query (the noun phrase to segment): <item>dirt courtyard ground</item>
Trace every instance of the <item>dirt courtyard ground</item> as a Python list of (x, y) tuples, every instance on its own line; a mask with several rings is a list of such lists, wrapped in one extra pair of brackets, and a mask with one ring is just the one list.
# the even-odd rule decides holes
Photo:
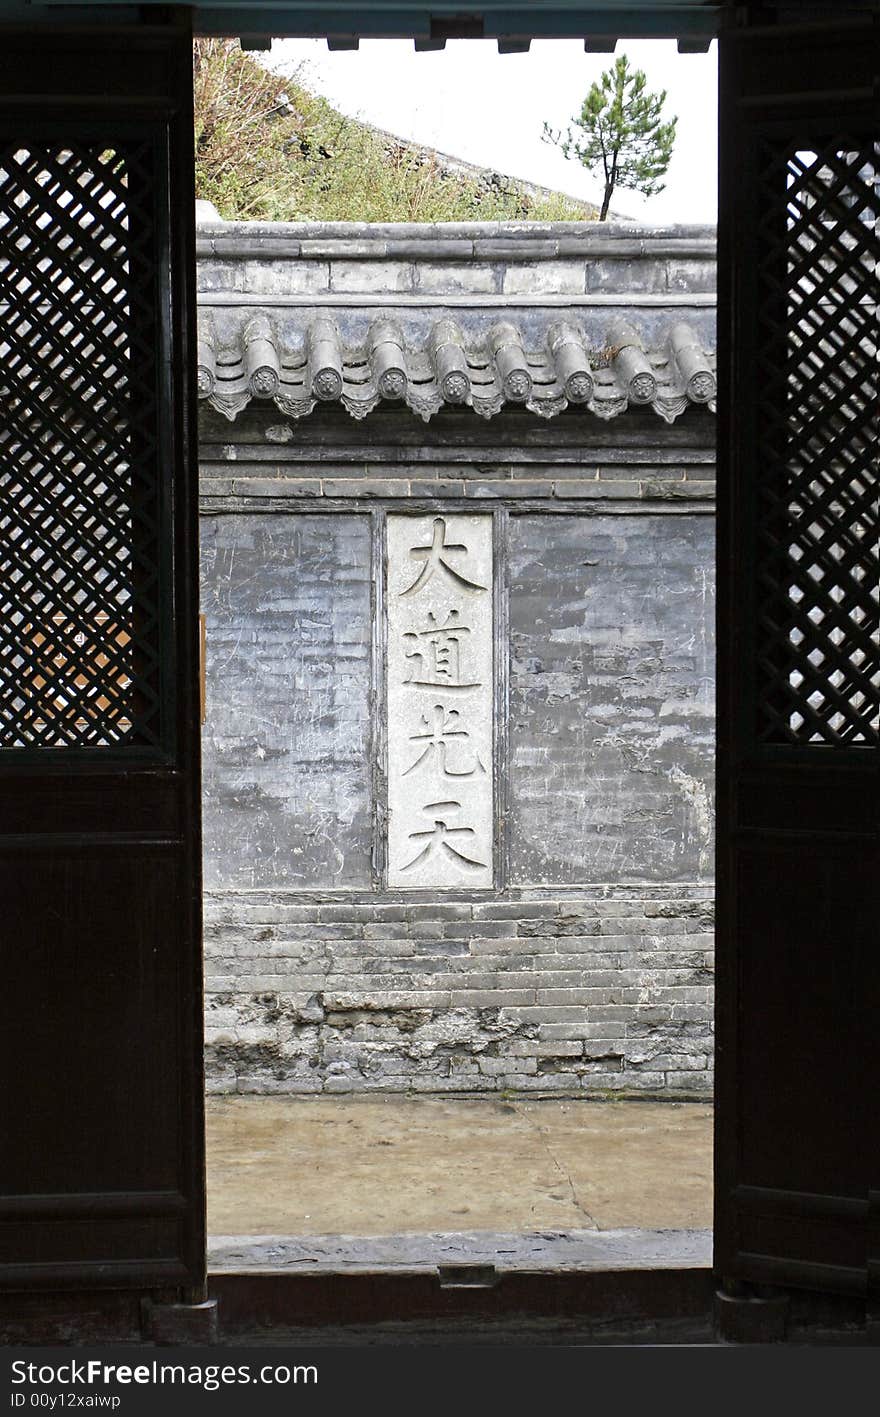
[(207, 1100), (209, 1236), (349, 1236), (376, 1237), (463, 1232), (503, 1233), (706, 1230), (711, 1226), (713, 1112), (709, 1104), (672, 1102), (384, 1097), (290, 1098), (235, 1096)]

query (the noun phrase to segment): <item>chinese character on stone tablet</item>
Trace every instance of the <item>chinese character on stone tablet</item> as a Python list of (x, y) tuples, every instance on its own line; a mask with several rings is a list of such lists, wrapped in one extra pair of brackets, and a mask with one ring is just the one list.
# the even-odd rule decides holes
[[(481, 759), (473, 749), (467, 749), (464, 744), (451, 740), (470, 739), (470, 733), (460, 725), (461, 717), (458, 710), (445, 708), (442, 704), (435, 704), (431, 715), (422, 714), (420, 720), (422, 731), (409, 734), (409, 741), (418, 745), (415, 758), (401, 775), (406, 776), (423, 764), (438, 765), (443, 778), (469, 778), (478, 773), (485, 773), (486, 769)], [(455, 765), (450, 764), (450, 754)]]
[(441, 625), (432, 610), (427, 613), (428, 627), (422, 630), (404, 632), (403, 637), (407, 676), (403, 682), (414, 685), (458, 689), (479, 688), (480, 680), (468, 680), (463, 679), (462, 657), (463, 637), (470, 634), (470, 628), (460, 624), (460, 611), (451, 609)]
[(486, 587), (468, 579), (447, 559), (450, 555), (456, 558), (467, 555), (468, 549), (464, 543), (445, 543), (446, 523), (443, 517), (436, 517), (433, 524), (431, 545), (410, 547), (410, 558), (424, 563), (412, 584), (400, 593), (402, 597), (414, 594), (428, 584), (437, 572), (445, 576), (455, 585), (470, 592), (487, 591)]
[(408, 833), (409, 840), (414, 843), (425, 842), (412, 859), (400, 868), (403, 872), (415, 866), (435, 852), (444, 853), (457, 864), (469, 868), (486, 869), (487, 863), (467, 855), (457, 847), (467, 845), (471, 851), (474, 845), (470, 842), (453, 845), (449, 838), (472, 837), (476, 835), (474, 828), (467, 826), (448, 826), (446, 818), (450, 810), (460, 810), (461, 804), (455, 801), (439, 801), (425, 804), (423, 811), (429, 815), (443, 812), (443, 817), (432, 815), (432, 827)]

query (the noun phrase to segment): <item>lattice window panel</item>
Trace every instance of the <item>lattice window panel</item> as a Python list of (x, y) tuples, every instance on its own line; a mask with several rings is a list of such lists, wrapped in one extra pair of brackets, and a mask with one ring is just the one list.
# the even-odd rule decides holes
[(878, 652), (878, 338), (878, 147), (840, 136), (794, 149), (766, 143), (760, 179), (758, 397), (760, 503), (758, 516), (759, 594), (757, 673), (758, 735), (765, 742), (859, 747), (879, 741), (880, 667)]
[(158, 422), (152, 149), (148, 143), (128, 142), (110, 149), (94, 143), (41, 146), (0, 143), (0, 748), (152, 746), (160, 741)]

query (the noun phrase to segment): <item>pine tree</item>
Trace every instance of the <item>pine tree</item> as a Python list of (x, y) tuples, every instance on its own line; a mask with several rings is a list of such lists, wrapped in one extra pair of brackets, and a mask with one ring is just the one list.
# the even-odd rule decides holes
[(612, 195), (616, 187), (635, 189), (649, 197), (663, 190), (662, 178), (666, 172), (672, 155), (677, 119), (661, 122), (661, 111), (666, 98), (666, 90), (656, 94), (646, 93), (646, 76), (642, 70), (631, 70), (626, 55), (621, 55), (589, 90), (578, 117), (574, 118), (565, 138), (544, 123), (544, 140), (559, 146), (565, 157), (575, 157), (588, 170), (601, 166), (605, 183), (600, 220), (606, 219)]

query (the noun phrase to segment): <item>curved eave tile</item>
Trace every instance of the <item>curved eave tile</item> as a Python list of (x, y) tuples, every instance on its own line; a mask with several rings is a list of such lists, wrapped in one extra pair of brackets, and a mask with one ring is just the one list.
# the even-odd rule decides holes
[(572, 321), (549, 321), (542, 347), (527, 347), (517, 324), (503, 319), (488, 323), (483, 338), (466, 340), (454, 318), (437, 319), (423, 348), (408, 346), (396, 321), (382, 315), (372, 323), (363, 345), (344, 345), (332, 315), (315, 315), (303, 332), (301, 353), (284, 352), (267, 315), (255, 314), (242, 321), (235, 347), (220, 349), (210, 314), (200, 314), (198, 344), (198, 397), (231, 421), (253, 401), (273, 403), (284, 415), (296, 419), (310, 415), (319, 403), (340, 403), (354, 419), (363, 419), (383, 401), (402, 402), (426, 422), (444, 406), (468, 406), (481, 417), (490, 418), (508, 406), (521, 406), (542, 418), (552, 418), (571, 406), (580, 407), (602, 419), (615, 418), (631, 407), (649, 407), (670, 424), (691, 405), (716, 410), (715, 354), (704, 349), (697, 334), (685, 321), (671, 322), (661, 342), (647, 347), (638, 328), (626, 319), (610, 321), (601, 348), (590, 347), (578, 326)]

